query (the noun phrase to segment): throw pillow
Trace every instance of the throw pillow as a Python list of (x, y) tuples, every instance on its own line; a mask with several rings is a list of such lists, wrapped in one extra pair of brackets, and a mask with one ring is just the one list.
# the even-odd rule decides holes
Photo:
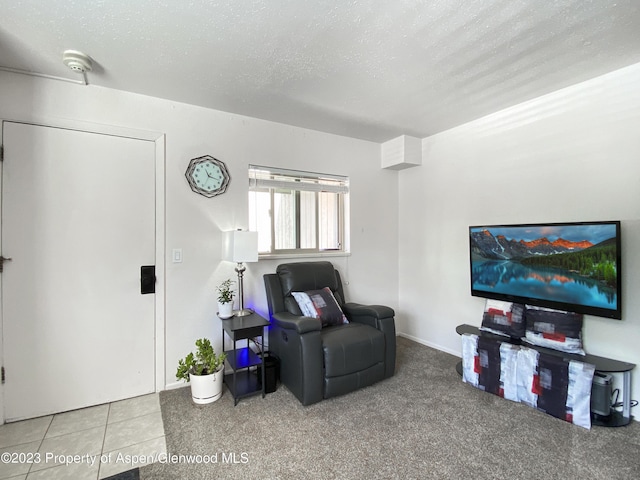
[(482, 324), (480, 330), (514, 338), (520, 338), (525, 336), (525, 328), (524, 305), (520, 304), (502, 301), (487, 299), (483, 316)]
[(291, 292), (296, 300), (304, 316), (320, 319), (323, 327), (349, 323), (336, 300), (330, 288), (326, 287), (322, 289), (303, 292)]
[(531, 306), (527, 305), (525, 314), (526, 320), (526, 330), (524, 340), (529, 343), (535, 345), (574, 354), (585, 355), (582, 345), (581, 334), (583, 322), (583, 318), (582, 314)]

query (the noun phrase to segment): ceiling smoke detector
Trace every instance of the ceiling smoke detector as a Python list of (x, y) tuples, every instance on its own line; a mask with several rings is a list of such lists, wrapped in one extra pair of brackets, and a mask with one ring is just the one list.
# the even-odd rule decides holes
[(87, 55), (79, 51), (73, 50), (66, 50), (63, 54), (63, 63), (73, 71), (77, 73), (83, 74), (87, 72), (92, 70), (92, 62), (91, 58)]

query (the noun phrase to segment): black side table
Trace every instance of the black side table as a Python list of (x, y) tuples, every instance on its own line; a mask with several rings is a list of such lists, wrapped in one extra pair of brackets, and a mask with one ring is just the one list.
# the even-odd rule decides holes
[[(234, 316), (228, 319), (221, 319), (223, 331), (223, 350), (227, 355), (227, 361), (233, 372), (224, 375), (224, 381), (234, 399), (234, 407), (241, 398), (261, 393), (264, 399), (265, 393), (265, 368), (261, 369), (261, 379), (251, 372), (250, 367), (261, 365), (263, 361), (264, 327), (269, 326), (269, 321), (265, 319), (256, 313), (238, 317)], [(233, 349), (225, 351), (225, 333), (233, 343)], [(255, 353), (248, 345), (251, 340), (258, 346), (259, 353)], [(247, 339), (247, 346), (237, 349), (237, 341)], [(256, 341), (256, 337), (261, 337), (260, 346)]]

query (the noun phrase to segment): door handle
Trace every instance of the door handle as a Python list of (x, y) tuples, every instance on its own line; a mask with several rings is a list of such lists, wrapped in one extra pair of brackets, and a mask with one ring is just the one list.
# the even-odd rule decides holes
[(140, 266), (140, 278), (141, 294), (148, 294), (155, 293), (155, 285), (156, 281), (155, 270), (155, 265), (150, 266)]
[(9, 257), (0, 256), (0, 273), (4, 272), (3, 271), (3, 267), (5, 262), (10, 261), (13, 259)]

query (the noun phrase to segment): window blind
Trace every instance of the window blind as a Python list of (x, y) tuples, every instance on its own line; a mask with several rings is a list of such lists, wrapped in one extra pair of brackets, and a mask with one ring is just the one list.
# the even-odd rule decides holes
[(345, 194), (349, 193), (349, 182), (348, 177), (342, 176), (275, 168), (253, 165), (249, 165), (249, 185), (251, 190), (274, 188), (279, 189), (320, 192), (329, 192), (341, 194)]

